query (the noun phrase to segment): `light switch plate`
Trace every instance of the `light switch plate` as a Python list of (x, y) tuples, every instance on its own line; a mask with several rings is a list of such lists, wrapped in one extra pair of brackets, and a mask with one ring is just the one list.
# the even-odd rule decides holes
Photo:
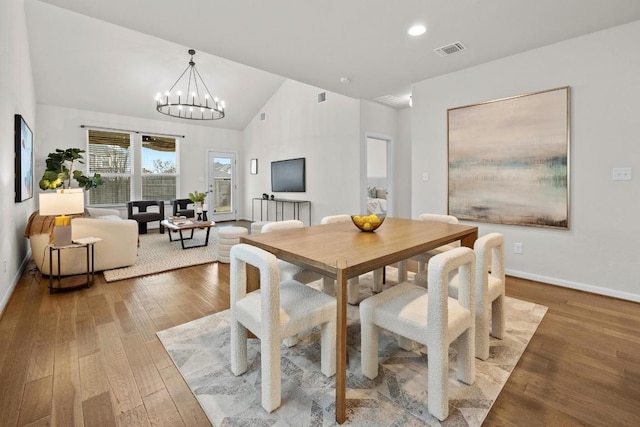
[(422, 180), (424, 181), (428, 181), (429, 180), (429, 176), (428, 172), (423, 172), (422, 176)]

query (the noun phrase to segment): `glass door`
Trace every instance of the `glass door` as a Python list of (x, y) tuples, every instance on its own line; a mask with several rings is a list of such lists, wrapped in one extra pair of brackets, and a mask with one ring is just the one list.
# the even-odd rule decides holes
[(236, 153), (230, 152), (209, 151), (208, 154), (208, 193), (206, 198), (206, 202), (208, 207), (208, 214), (210, 219), (217, 222), (235, 220), (236, 218), (235, 194), (237, 187), (235, 182), (236, 178)]

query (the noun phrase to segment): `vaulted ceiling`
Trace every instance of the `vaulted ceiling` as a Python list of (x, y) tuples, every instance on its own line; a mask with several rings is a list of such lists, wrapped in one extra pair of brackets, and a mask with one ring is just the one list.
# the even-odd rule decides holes
[[(640, 0), (460, 0), (452, 1), (430, 0), (268, 0), (188, 0), (120, 0), (98, 1), (74, 0), (25, 0), (30, 48), (38, 103), (161, 120), (178, 121), (155, 112), (155, 93), (166, 91), (188, 64), (188, 48), (197, 50), (194, 61), (212, 93), (227, 102), (227, 116), (222, 120), (196, 123), (233, 129), (243, 129), (286, 78), (295, 80), (351, 97), (382, 101), (401, 108), (407, 105), (412, 83), (589, 33), (640, 19)], [(454, 42), (461, 42), (467, 49), (442, 58), (433, 50)], [(409, 37), (406, 30), (415, 23), (425, 24), (428, 32), (418, 37)]]

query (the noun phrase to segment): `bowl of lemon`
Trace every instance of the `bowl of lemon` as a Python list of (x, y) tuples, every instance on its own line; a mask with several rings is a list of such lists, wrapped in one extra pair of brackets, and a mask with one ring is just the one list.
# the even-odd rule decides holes
[(370, 214), (368, 215), (351, 215), (352, 222), (362, 231), (367, 232), (372, 232), (378, 228), (383, 222), (385, 218), (385, 215)]

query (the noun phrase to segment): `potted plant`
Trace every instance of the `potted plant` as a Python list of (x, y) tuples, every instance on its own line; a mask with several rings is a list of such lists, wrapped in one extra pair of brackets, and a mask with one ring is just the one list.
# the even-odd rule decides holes
[(61, 188), (71, 188), (71, 178), (75, 179), (78, 183), (78, 187), (87, 190), (95, 188), (103, 183), (101, 175), (97, 173), (90, 177), (84, 175), (82, 171), (78, 170), (74, 170), (74, 162), (84, 164), (82, 153), (86, 151), (76, 148), (71, 148), (64, 150), (58, 149), (54, 152), (49, 154), (46, 160), (46, 168), (42, 178), (39, 183), (39, 187), (43, 190)]
[(191, 193), (190, 192), (188, 197), (190, 201), (194, 203), (197, 209), (198, 208), (202, 208), (203, 203), (206, 197), (207, 192), (202, 193), (196, 190), (195, 191)]

